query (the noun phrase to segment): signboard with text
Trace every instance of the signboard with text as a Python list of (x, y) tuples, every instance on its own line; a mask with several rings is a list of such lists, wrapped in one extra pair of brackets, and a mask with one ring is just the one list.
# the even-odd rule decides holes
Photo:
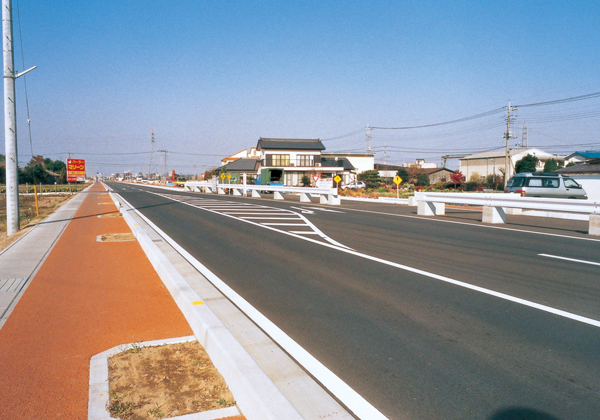
[(67, 159), (67, 182), (84, 182), (86, 173), (85, 168), (85, 159)]

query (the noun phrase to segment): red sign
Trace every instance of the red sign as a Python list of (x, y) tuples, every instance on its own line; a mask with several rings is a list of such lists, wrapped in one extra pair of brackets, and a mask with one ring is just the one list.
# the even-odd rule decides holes
[(320, 174), (313, 174), (312, 179), (313, 177), (314, 182), (318, 182), (320, 178)]
[(81, 159), (67, 159), (67, 182), (84, 182), (86, 173), (85, 168), (85, 160)]
[(201, 180), (204, 180), (205, 178), (205, 173), (201, 173)]

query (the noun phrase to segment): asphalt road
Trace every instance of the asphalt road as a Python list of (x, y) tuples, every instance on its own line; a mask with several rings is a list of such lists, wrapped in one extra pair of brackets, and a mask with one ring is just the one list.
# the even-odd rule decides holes
[[(512, 216), (507, 225), (483, 225), (478, 212), (447, 209), (447, 216), (428, 218), (416, 216), (416, 208), (390, 205), (346, 204), (334, 207), (259, 199), (160, 190), (113, 183), (112, 188), (372, 404), (390, 419), (599, 419), (600, 406), (600, 240), (586, 234), (587, 222)], [(294, 214), (300, 214), (311, 223), (305, 224)]]

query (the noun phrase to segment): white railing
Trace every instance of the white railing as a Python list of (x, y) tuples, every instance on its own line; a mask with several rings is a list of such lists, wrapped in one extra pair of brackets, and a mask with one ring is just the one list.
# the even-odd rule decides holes
[(415, 196), (419, 215), (445, 215), (445, 204), (462, 204), (483, 206), (483, 214), (482, 221), (486, 223), (505, 223), (506, 217), (506, 209), (522, 209), (551, 211), (569, 213), (588, 214), (590, 222), (589, 234), (600, 235), (600, 202), (596, 201), (550, 198), (522, 197), (516, 194), (449, 193), (430, 193), (416, 192)]
[(300, 195), (300, 202), (311, 202), (311, 196), (320, 197), (320, 204), (340, 205), (340, 199), (336, 188), (291, 187), (287, 186), (235, 184), (218, 184), (213, 181), (203, 181), (201, 182), (186, 182), (184, 188), (189, 191), (200, 191), (210, 193), (226, 194), (226, 190), (231, 190), (235, 196), (246, 196), (250, 193), (252, 197), (260, 198), (262, 193), (273, 193), (276, 200), (283, 200), (286, 193), (294, 193)]

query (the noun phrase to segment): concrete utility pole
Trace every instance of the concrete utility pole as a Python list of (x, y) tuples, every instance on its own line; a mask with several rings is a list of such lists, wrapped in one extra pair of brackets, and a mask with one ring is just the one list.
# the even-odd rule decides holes
[(509, 150), (509, 140), (516, 138), (516, 136), (512, 136), (510, 131), (511, 117), (511, 111), (515, 111), (519, 108), (510, 106), (510, 100), (506, 108), (508, 113), (507, 116), (507, 128), (504, 136), (506, 140), (505, 161), (504, 187), (506, 188), (507, 183), (510, 176)]
[(12, 0), (2, 0), (2, 23), (3, 45), (4, 91), (5, 137), (5, 150), (7, 221), (7, 236), (17, 233), (20, 227), (19, 218), (18, 170), (17, 133), (16, 116), (15, 79), (36, 68), (33, 67), (19, 74), (14, 69), (13, 35), (12, 16)]
[(366, 126), (367, 133), (366, 134), (366, 151), (369, 152), (371, 151), (370, 144), (370, 132), (371, 128), (370, 126)]

